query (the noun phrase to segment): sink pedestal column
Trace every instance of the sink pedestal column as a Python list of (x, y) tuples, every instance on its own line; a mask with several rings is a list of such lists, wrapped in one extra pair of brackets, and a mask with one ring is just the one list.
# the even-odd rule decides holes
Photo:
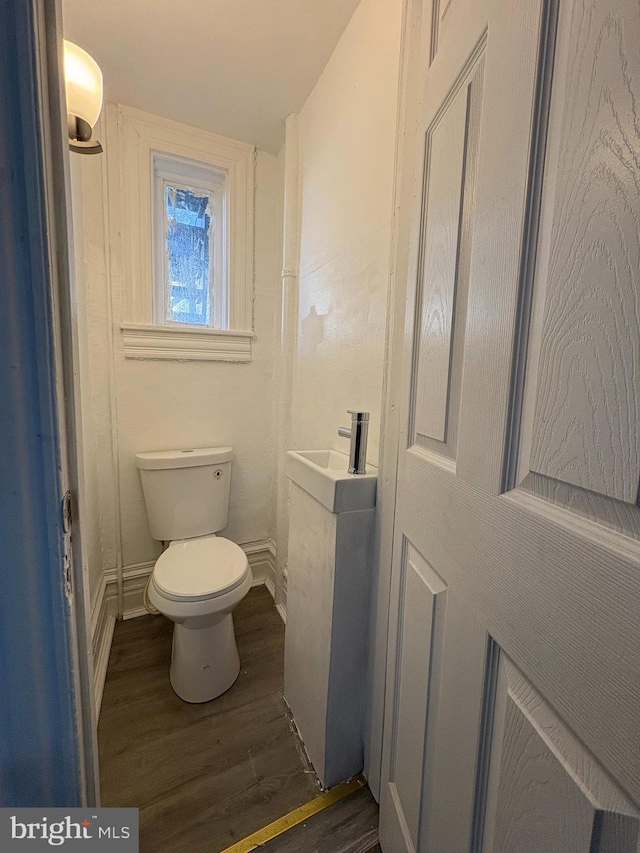
[(370, 589), (375, 513), (375, 508), (334, 513), (293, 482), (291, 486), (285, 661), (285, 695), (308, 754), (324, 787), (330, 787), (362, 771)]

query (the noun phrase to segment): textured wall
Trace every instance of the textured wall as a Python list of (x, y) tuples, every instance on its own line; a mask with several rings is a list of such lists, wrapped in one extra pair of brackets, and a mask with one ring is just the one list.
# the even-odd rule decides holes
[[(297, 335), (290, 358), (293, 383), (291, 413), (281, 412), (281, 425), (290, 416), (290, 447), (299, 449), (332, 448), (348, 451), (348, 441), (337, 436), (337, 426), (348, 423), (347, 409), (357, 407), (371, 412), (368, 462), (378, 463), (385, 341), (396, 129), (396, 113), (403, 0), (362, 0), (298, 119), (300, 158), (300, 261), (297, 300)], [(298, 507), (291, 514), (292, 526), (290, 538), (285, 484), (281, 484), (277, 527), (278, 571), (276, 586), (281, 603), (286, 598), (287, 582), (296, 594), (297, 577), (306, 566), (297, 564), (296, 546), (304, 532), (294, 530)], [(369, 565), (369, 576), (374, 587), (376, 567)], [(346, 607), (349, 593), (337, 599)], [(290, 554), (284, 543), (293, 544)]]
[(346, 409), (356, 406), (371, 411), (369, 461), (377, 463), (384, 350), (396, 109), (402, 0), (362, 0), (299, 118), (301, 161), (301, 229), (298, 343), (294, 365), (293, 444), (305, 448), (336, 447), (347, 450), (348, 442), (336, 435), (337, 426), (348, 423)]
[[(76, 206), (82, 217), (83, 261), (80, 265), (78, 304), (86, 318), (87, 336), (82, 375), (86, 480), (91, 484), (87, 504), (87, 551), (92, 590), (96, 589), (102, 571), (116, 566), (116, 498), (118, 502), (124, 567), (155, 560), (160, 548), (150, 537), (135, 456), (138, 451), (212, 445), (233, 445), (236, 455), (232, 476), (230, 522), (225, 535), (241, 544), (268, 538), (273, 478), (273, 409), (271, 392), (278, 318), (280, 246), (278, 205), (281, 189), (276, 157), (260, 152), (257, 159), (255, 234), (255, 270), (253, 362), (249, 363), (148, 361), (124, 359), (121, 334), (123, 281), (116, 240), (107, 252), (103, 214), (103, 157), (83, 158), (81, 181), (81, 203)], [(114, 435), (118, 458), (115, 463), (110, 449)], [(119, 490), (115, 495), (116, 465)], [(113, 412), (108, 408), (112, 394)]]
[[(230, 445), (234, 447), (229, 525), (224, 535), (240, 544), (267, 539), (271, 500), (273, 428), (271, 399), (279, 276), (277, 205), (278, 191), (276, 157), (261, 152), (257, 165), (255, 255), (256, 259), (253, 354), (251, 363), (148, 361), (124, 359), (120, 337), (116, 334), (115, 363), (123, 552), (124, 565), (153, 560), (160, 549), (150, 538), (138, 471), (135, 467), (135, 453), (141, 451), (203, 446)], [(118, 324), (120, 317), (120, 281), (113, 278), (114, 319)]]
[[(111, 336), (109, 294), (105, 261), (102, 158), (70, 154), (75, 265), (75, 302), (78, 324), (78, 352), (82, 431), (80, 478), (83, 558), (88, 572), (91, 603), (93, 604), (104, 570), (115, 568), (117, 560), (115, 470), (110, 372), (110, 340)], [(101, 137), (101, 127), (96, 136)]]
[[(258, 157), (256, 196), (256, 264), (253, 361), (248, 364), (124, 360), (120, 330), (123, 281), (115, 244), (105, 258), (103, 157), (82, 158), (82, 285), (85, 295), (87, 373), (83, 372), (89, 542), (86, 547), (94, 592), (102, 570), (116, 566), (118, 523), (121, 531), (124, 567), (154, 560), (159, 549), (150, 537), (134, 455), (137, 451), (212, 444), (233, 444), (237, 454), (232, 485), (229, 537), (241, 543), (276, 537), (284, 551), (288, 528), (286, 511), (275, 515), (277, 432), (287, 423), (293, 447), (348, 447), (348, 442), (337, 437), (336, 426), (347, 421), (346, 409), (355, 405), (371, 411), (369, 461), (377, 462), (387, 286), (401, 0), (362, 0), (300, 116), (301, 194), (300, 280), (297, 340), (293, 352), (279, 353), (278, 370), (289, 371), (293, 384), (293, 403), (281, 409), (275, 394), (274, 367), (280, 339), (281, 198), (282, 160), (261, 152)], [(110, 450), (115, 436), (116, 462)]]
[[(285, 345), (280, 354), (280, 369), (290, 371), (293, 386), (289, 406), (281, 406), (278, 415), (278, 435), (285, 436), (290, 449), (337, 448), (348, 452), (348, 440), (337, 437), (337, 426), (350, 423), (347, 408), (360, 407), (371, 412), (368, 460), (377, 464), (383, 373), (395, 141), (396, 111), (402, 0), (362, 0), (322, 75), (299, 116), (300, 266), (298, 293), (289, 296), (285, 306), (297, 319), (296, 336), (281, 336)], [(278, 512), (274, 530), (278, 553), (276, 586), (281, 603), (286, 597), (287, 546), (289, 523), (288, 500), (289, 486), (281, 474), (278, 489)], [(278, 450), (281, 473), (284, 449)], [(279, 159), (292, 156), (286, 148)]]

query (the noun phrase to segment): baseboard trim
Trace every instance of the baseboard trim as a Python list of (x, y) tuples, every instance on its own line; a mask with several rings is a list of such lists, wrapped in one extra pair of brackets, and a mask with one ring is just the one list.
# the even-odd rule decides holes
[(265, 580), (265, 584), (271, 595), (274, 600), (275, 606), (284, 624), (286, 625), (286, 598), (287, 576), (287, 570), (285, 567), (281, 581), (280, 595), (282, 600), (276, 603), (276, 593), (275, 580), (277, 572), (276, 543), (272, 538), (267, 541), (271, 571)]
[(96, 721), (99, 717), (111, 646), (116, 620), (115, 612), (112, 612), (107, 594), (107, 586), (106, 577), (103, 573), (92, 609), (91, 623), (92, 627), (92, 645), (94, 670), (93, 675), (93, 681)]
[(257, 581), (255, 585), (264, 583), (267, 589), (274, 601), (274, 605), (284, 624), (286, 625), (286, 606), (282, 603), (276, 603), (276, 591), (274, 581), (269, 577), (267, 577), (263, 580)]
[(275, 600), (275, 585), (271, 578), (267, 577), (262, 581), (258, 581), (258, 583), (263, 583), (266, 587), (272, 598)]
[(261, 541), (245, 544), (241, 546), (246, 554), (253, 573), (253, 585), (257, 585), (264, 584), (271, 588), (275, 588), (275, 561), (272, 556), (272, 551), (270, 545), (270, 540), (261, 540)]

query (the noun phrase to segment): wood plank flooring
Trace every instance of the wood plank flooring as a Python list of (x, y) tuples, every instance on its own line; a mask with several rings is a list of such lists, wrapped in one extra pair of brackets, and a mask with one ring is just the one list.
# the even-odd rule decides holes
[(368, 788), (363, 788), (339, 801), (260, 847), (261, 853), (381, 853), (378, 843), (378, 808)]
[[(295, 733), (283, 699), (284, 626), (265, 587), (254, 587), (233, 613), (242, 671), (235, 685), (219, 699), (199, 705), (186, 704), (173, 693), (168, 679), (173, 623), (161, 616), (142, 617), (117, 624), (108, 668), (98, 732), (100, 753), (102, 800), (103, 806), (132, 806), (140, 808), (140, 853), (217, 853), (319, 794), (319, 785)], [(362, 808), (357, 820), (351, 809), (335, 811), (337, 852), (362, 853), (376, 843), (377, 809), (368, 791), (353, 795)], [(347, 825), (367, 839), (368, 846), (344, 847)], [(338, 803), (323, 812), (327, 821)], [(318, 853), (334, 853), (334, 848), (321, 847)]]

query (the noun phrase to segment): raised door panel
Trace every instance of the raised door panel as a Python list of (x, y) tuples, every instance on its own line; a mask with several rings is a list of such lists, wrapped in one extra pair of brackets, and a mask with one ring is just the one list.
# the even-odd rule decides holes
[(430, 46), (430, 62), (433, 62), (438, 54), (448, 56), (453, 45), (460, 42), (460, 33), (465, 30), (474, 30), (479, 27), (484, 29), (489, 12), (490, 0), (443, 0), (426, 0), (431, 7)]
[[(400, 603), (396, 632), (396, 658), (398, 662), (393, 686), (392, 715), (390, 722), (391, 753), (388, 780), (382, 807), (393, 811), (409, 850), (417, 850), (422, 800), (423, 765), (431, 691), (440, 665), (442, 629), (446, 596), (446, 585), (410, 543), (405, 541), (400, 582)], [(390, 797), (392, 802), (384, 802)]]
[(427, 171), (426, 218), (423, 252), (422, 310), (417, 369), (415, 430), (421, 434), (444, 442), (448, 398), (449, 372), (459, 235), (467, 105), (467, 89), (458, 94), (437, 124), (428, 134), (429, 164)]
[(504, 491), (505, 452), (514, 400), (520, 399), (514, 386), (514, 358), (523, 318), (520, 284), (528, 274), (528, 241), (533, 225), (532, 208), (537, 184), (534, 178), (544, 157), (544, 116), (550, 81), (553, 50), (553, 3), (531, 0), (514, 3), (507, 0), (494, 0), (488, 27), (478, 161), (478, 171), (470, 265), (468, 303), (465, 332), (464, 363), (456, 458), (456, 476), (495, 495)]
[(640, 86), (640, 7), (636, 0), (577, 0), (559, 6), (558, 61), (552, 96), (551, 157), (545, 178), (546, 248), (542, 255), (538, 285), (547, 291), (540, 335), (537, 392), (530, 463), (532, 472), (631, 504), (637, 503), (640, 469), (640, 355), (640, 107), (637, 96)]
[(545, 503), (554, 505), (570, 511), (572, 515), (579, 516), (583, 519), (596, 522), (602, 526), (640, 541), (640, 514), (638, 506), (603, 496), (591, 491), (542, 475), (529, 472), (520, 483), (520, 489), (542, 499)]
[(494, 670), (492, 652), (494, 647), (489, 643), (486, 630), (470, 603), (457, 587), (449, 585), (447, 589), (446, 614), (442, 632), (442, 651), (437, 680), (432, 679), (422, 785), (422, 814), (418, 849), (425, 852), (474, 851), (472, 840), (475, 834), (476, 817), (474, 811), (479, 739), (491, 708), (489, 699), (492, 694), (488, 687), (492, 682)]
[(640, 835), (637, 809), (629, 802), (581, 744), (504, 654), (500, 661), (495, 701), (495, 711), (488, 779), (488, 791), (483, 852), (488, 853), (554, 853), (559, 850), (565, 853), (636, 853)]
[(458, 403), (462, 378), (462, 364), (471, 242), (482, 97), (484, 40), (478, 46), (472, 60), (455, 83), (426, 133), (421, 239), (415, 314), (415, 347), (413, 364), (411, 433), (415, 444), (450, 458), (455, 456), (458, 416)]

